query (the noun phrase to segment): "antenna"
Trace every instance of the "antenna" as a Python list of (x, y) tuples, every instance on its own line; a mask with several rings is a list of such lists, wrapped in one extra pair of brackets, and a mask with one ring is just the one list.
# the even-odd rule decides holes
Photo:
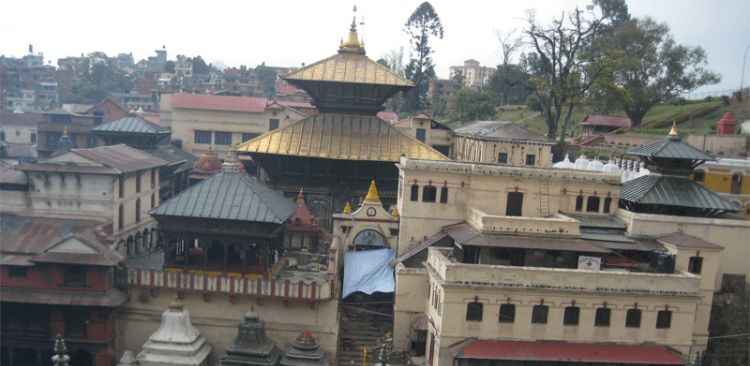
[(362, 16), (361, 21), (359, 24), (360, 26), (359, 33), (361, 36), (361, 43), (364, 43), (364, 24), (365, 26), (364, 16)]

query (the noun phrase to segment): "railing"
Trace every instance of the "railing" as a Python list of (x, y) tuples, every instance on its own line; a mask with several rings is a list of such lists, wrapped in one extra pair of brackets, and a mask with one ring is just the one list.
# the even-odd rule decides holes
[(483, 233), (511, 233), (527, 235), (545, 235), (554, 234), (557, 236), (575, 236), (580, 235), (579, 227), (581, 222), (561, 214), (555, 214), (549, 217), (509, 216), (491, 215), (473, 207), (468, 216), (467, 222), (473, 227)]
[(154, 289), (169, 289), (177, 291), (212, 293), (220, 293), (238, 296), (268, 297), (295, 300), (323, 301), (332, 299), (332, 282), (327, 281), (305, 280), (294, 281), (287, 279), (264, 279), (253, 276), (243, 276), (237, 273), (190, 271), (191, 272), (154, 270), (146, 269), (128, 269), (127, 274), (127, 286)]

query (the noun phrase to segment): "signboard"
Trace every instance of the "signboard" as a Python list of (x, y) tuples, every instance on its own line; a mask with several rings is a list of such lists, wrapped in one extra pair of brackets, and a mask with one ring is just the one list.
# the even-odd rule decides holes
[(578, 263), (578, 269), (590, 270), (594, 270), (599, 271), (601, 268), (601, 258), (597, 257), (587, 256), (579, 256)]

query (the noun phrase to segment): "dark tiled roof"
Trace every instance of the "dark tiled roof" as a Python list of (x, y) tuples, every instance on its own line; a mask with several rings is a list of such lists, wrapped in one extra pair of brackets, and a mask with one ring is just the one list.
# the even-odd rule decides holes
[(619, 195), (620, 199), (642, 204), (675, 206), (693, 208), (711, 209), (735, 211), (742, 209), (738, 205), (723, 198), (703, 187), (685, 178), (656, 175), (647, 175), (628, 181), (621, 187)]
[(128, 146), (123, 144), (118, 145), (104, 146), (94, 148), (82, 149), (73, 149), (71, 152), (124, 173), (153, 168), (162, 166), (167, 164), (167, 162), (148, 153)]
[(323, 113), (302, 120), (296, 123), (272, 131), (239, 145), (237, 152), (298, 156), (314, 158), (371, 161), (383, 161), (398, 162), (402, 154), (412, 158), (434, 160), (449, 160), (445, 156), (432, 148), (405, 134), (376, 116), (345, 114)]
[(272, 190), (257, 180), (242, 172), (220, 172), (187, 189), (171, 199), (151, 210), (151, 214), (156, 217), (165, 216), (188, 217), (214, 219), (220, 219), (281, 224), (285, 222), (295, 210), (296, 205), (278, 193)]
[(0, 114), (0, 125), (19, 126), (36, 127), (39, 121), (44, 121), (45, 117), (39, 113), (14, 113), (7, 111), (2, 111)]
[(195, 156), (171, 144), (157, 146), (156, 148), (148, 151), (151, 154), (169, 163), (169, 165), (177, 164), (181, 165), (175, 170), (175, 174), (185, 171), (190, 170), (197, 159)]
[(700, 160), (713, 161), (715, 158), (692, 146), (686, 143), (682, 142), (681, 138), (677, 137), (668, 136), (656, 142), (646, 145), (641, 146), (635, 149), (628, 151), (628, 154), (638, 156), (662, 158), (667, 158), (693, 160)]
[(0, 251), (4, 256), (9, 254), (28, 255), (36, 255), (42, 253), (53, 245), (61, 243), (66, 238), (73, 236), (84, 240), (88, 243), (94, 243), (102, 246), (102, 250), (106, 249), (96, 236), (96, 229), (103, 223), (88, 220), (64, 219), (20, 216), (11, 214), (1, 214), (0, 219)]
[(154, 134), (171, 133), (170, 129), (151, 122), (143, 118), (135, 116), (128, 116), (97, 126), (91, 130), (95, 132), (118, 132), (125, 133), (148, 134)]
[(30, 262), (59, 263), (88, 265), (103, 266), (115, 266), (124, 258), (117, 253), (100, 243), (73, 236), (69, 236), (48, 248), (43, 252), (30, 258)]
[(519, 140), (534, 141), (554, 143), (553, 140), (530, 130), (520, 125), (511, 122), (497, 121), (474, 121), (455, 129), (455, 134), (476, 138)]

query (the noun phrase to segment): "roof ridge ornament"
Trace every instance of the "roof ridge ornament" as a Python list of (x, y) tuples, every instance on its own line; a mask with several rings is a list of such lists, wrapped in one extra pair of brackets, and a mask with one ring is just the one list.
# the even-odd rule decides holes
[(353, 11), (353, 17), (352, 22), (350, 26), (349, 33), (346, 41), (340, 43), (339, 49), (339, 53), (365, 54), (364, 44), (360, 41), (357, 33), (356, 14), (357, 9), (355, 4)]
[(668, 135), (670, 137), (679, 137), (676, 125), (676, 120), (673, 120), (673, 124), (670, 131)]
[(368, 189), (368, 192), (364, 200), (365, 202), (376, 203), (381, 203), (376, 185), (375, 180), (372, 180)]

